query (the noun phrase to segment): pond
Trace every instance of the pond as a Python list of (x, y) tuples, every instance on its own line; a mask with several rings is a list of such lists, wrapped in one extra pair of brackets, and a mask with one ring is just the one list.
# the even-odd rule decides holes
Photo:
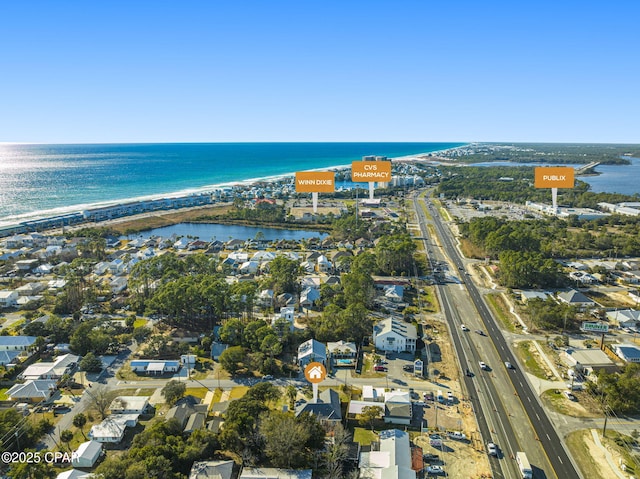
[(250, 226), (217, 224), (207, 223), (181, 223), (178, 224), (149, 230), (136, 234), (136, 237), (147, 238), (154, 236), (159, 236), (164, 238), (171, 237), (172, 235), (198, 238), (204, 241), (210, 241), (217, 240), (225, 242), (231, 239), (247, 240), (255, 238), (258, 233), (261, 232), (265, 240), (299, 240), (313, 238), (324, 238), (329, 235), (323, 232), (304, 230), (281, 229)]

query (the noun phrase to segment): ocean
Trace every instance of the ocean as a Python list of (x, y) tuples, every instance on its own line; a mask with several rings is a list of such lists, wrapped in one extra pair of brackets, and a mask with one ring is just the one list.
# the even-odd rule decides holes
[(277, 176), (298, 171), (347, 165), (365, 155), (379, 155), (393, 158), (442, 150), (462, 145), (462, 143), (229, 143), (56, 145), (12, 144), (0, 144), (0, 223), (10, 223), (43, 216), (51, 216), (68, 212), (76, 212), (91, 206), (152, 195), (162, 195), (196, 190), (209, 186)]

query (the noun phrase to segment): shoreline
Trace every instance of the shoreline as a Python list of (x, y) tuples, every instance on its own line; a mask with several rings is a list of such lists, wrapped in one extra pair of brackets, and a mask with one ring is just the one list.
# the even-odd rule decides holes
[[(88, 203), (84, 203), (42, 210), (0, 218), (0, 229), (17, 227), (26, 222), (44, 220), (67, 214), (81, 213), (88, 210), (126, 205), (144, 201), (156, 201), (164, 199), (170, 199), (183, 198), (196, 195), (205, 195), (236, 188), (248, 188), (263, 183), (273, 184), (294, 178), (295, 171), (287, 173), (212, 184), (199, 187), (190, 188), (169, 192)], [(404, 163), (413, 161), (420, 162), (428, 161), (427, 156), (464, 147), (462, 144), (458, 147), (390, 158), (393, 162)], [(334, 166), (302, 170), (299, 171), (331, 171), (342, 172), (350, 168), (352, 164), (342, 164)], [(91, 220), (74, 226), (91, 225)], [(168, 211), (173, 212), (186, 208), (179, 208)], [(122, 218), (130, 218), (130, 215)], [(158, 212), (148, 212), (152, 214)]]
[[(115, 231), (121, 235), (136, 234), (155, 229), (182, 224), (207, 224), (230, 225), (261, 227), (272, 229), (301, 230), (309, 230), (325, 232), (330, 232), (328, 225), (298, 223), (294, 224), (284, 223), (257, 223), (246, 220), (231, 220), (223, 218), (207, 221), (197, 219), (205, 215), (217, 213), (224, 214), (231, 203), (212, 206), (204, 206), (188, 207), (173, 211), (145, 213), (97, 223), (89, 223), (68, 228), (68, 232), (89, 227), (106, 227)], [(197, 216), (193, 213), (202, 213)], [(158, 222), (153, 222), (154, 218)]]

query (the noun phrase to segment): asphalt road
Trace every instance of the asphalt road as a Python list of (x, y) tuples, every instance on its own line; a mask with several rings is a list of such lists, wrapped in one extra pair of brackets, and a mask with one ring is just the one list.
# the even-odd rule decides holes
[[(484, 405), (481, 398), (476, 404), (482, 408), (482, 414), (478, 414), (480, 427), (483, 434), (480, 416), (492, 416), (496, 426), (503, 425), (501, 433), (496, 429), (492, 430), (509, 440), (517, 440), (513, 430), (519, 428), (518, 424), (512, 424), (512, 416), (501, 405), (503, 400), (510, 395), (518, 398), (535, 432), (535, 438), (530, 438), (528, 442), (536, 441), (543, 447), (553, 471), (546, 471), (539, 467), (534, 469), (534, 477), (547, 477), (550, 472), (562, 479), (572, 479), (581, 477), (564, 447), (563, 443), (550, 421), (521, 369), (508, 371), (512, 388), (507, 391), (496, 389), (493, 378), (490, 379), (488, 374), (480, 374), (482, 385), (480, 391), (484, 390), (493, 400), (494, 412)], [(466, 277), (465, 266), (450, 236), (448, 229), (444, 226), (435, 207), (428, 209), (433, 218), (433, 223), (436, 229), (445, 254), (450, 259), (457, 270), (465, 289), (468, 293), (489, 337), (493, 342), (500, 363), (491, 366), (494, 370), (501, 369), (501, 373), (505, 373), (504, 362), (508, 361), (514, 365), (518, 364), (515, 358), (473, 282)], [(455, 346), (459, 353), (459, 359), (464, 372), (467, 365), (467, 360), (455, 324), (452, 327)], [(470, 394), (478, 396), (475, 386), (478, 381), (477, 376), (473, 378), (465, 377), (465, 384)], [(478, 358), (477, 353), (469, 341), (468, 345), (471, 357)], [(416, 199), (416, 206), (421, 224), (425, 221)], [(442, 295), (446, 297), (448, 286), (438, 286)], [(518, 441), (520, 447), (527, 452), (527, 444)], [(507, 449), (509, 445), (501, 444), (503, 449)], [(503, 477), (512, 477), (511, 473)]]

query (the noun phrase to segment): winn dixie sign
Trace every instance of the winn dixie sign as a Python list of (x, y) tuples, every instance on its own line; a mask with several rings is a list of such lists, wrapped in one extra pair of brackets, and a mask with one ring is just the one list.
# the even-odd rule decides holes
[(571, 167), (535, 167), (535, 188), (574, 188), (574, 169)]
[(389, 182), (391, 179), (391, 162), (387, 161), (356, 161), (352, 163), (352, 182)]
[(335, 172), (296, 172), (295, 177), (296, 192), (303, 193), (331, 193), (335, 191)]

